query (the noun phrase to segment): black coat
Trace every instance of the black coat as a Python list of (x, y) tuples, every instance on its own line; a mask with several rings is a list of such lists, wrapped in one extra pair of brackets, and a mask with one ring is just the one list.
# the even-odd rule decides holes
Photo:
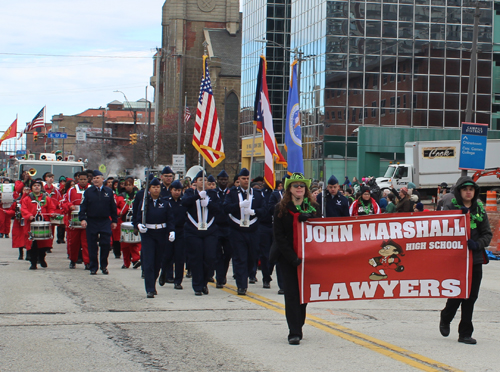
[[(294, 224), (293, 215), (288, 211), (279, 217), (279, 204), (277, 204), (274, 213), (274, 221), (273, 226), (274, 238), (270, 253), (269, 261), (273, 263), (280, 261), (284, 261), (288, 264), (296, 266), (299, 264), (298, 257), (293, 246)], [(290, 201), (287, 206), (287, 209), (294, 213), (298, 212), (294, 204)], [(316, 217), (317, 215), (312, 216)]]

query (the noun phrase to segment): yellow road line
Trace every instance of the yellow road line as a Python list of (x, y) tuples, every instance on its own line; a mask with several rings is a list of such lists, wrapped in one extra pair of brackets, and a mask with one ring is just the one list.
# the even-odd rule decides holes
[[(307, 315), (306, 324), (310, 325), (319, 329), (346, 340), (367, 348), (383, 355), (421, 370), (431, 372), (443, 371), (456, 372), (460, 372), (460, 370), (397, 346), (375, 338), (354, 330), (312, 315)], [(270, 310), (283, 314), (285, 313), (283, 304), (251, 292), (247, 292), (247, 296), (239, 296), (243, 299)], [(231, 285), (226, 284), (222, 290), (232, 294), (237, 293), (237, 288)]]

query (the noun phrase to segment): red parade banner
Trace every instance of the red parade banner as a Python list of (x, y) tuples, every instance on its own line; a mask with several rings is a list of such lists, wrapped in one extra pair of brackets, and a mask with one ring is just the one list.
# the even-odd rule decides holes
[(406, 213), (339, 218), (311, 219), (295, 226), (298, 233), (295, 240), (295, 249), (302, 261), (298, 268), (299, 286), (302, 303), (326, 301), (414, 298), (467, 298), (470, 294), (472, 257), (467, 247), (469, 231), (469, 217), (460, 211), (439, 211), (427, 213)]

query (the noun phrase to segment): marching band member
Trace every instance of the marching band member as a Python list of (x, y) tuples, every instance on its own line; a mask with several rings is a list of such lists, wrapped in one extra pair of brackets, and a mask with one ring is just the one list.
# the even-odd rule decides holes
[[(215, 272), (216, 270), (216, 288), (223, 288), (227, 281), (227, 274), (232, 254), (232, 248), (230, 238), (229, 218), (222, 207), (216, 219), (216, 222), (218, 226), (219, 232), (216, 255)], [(217, 186), (215, 190), (219, 198), (221, 207), (223, 204), (226, 196), (229, 191), (228, 186), (229, 175), (223, 169), (217, 176)]]
[[(21, 214), (25, 221), (24, 233), (27, 237), (31, 230), (31, 224), (35, 219), (50, 220), (50, 216), (55, 212), (55, 207), (50, 197), (43, 193), (42, 192), (43, 185), (41, 180), (35, 180), (31, 186), (31, 192), (21, 200)], [(30, 250), (31, 270), (37, 269), (37, 263), (39, 260), (41, 267), (46, 268), (47, 264), (45, 260), (46, 253), (46, 249), (52, 245), (52, 239), (47, 239), (43, 240), (26, 240), (26, 249)]]
[(18, 260), (22, 260), (24, 256), (23, 250), (26, 246), (26, 241), (28, 237), (24, 232), (24, 226), (25, 222), (21, 214), (21, 207), (22, 199), (27, 196), (31, 191), (29, 187), (25, 186), (22, 191), (22, 195), (16, 199), (12, 204), (10, 208), (3, 210), (8, 218), (14, 218), (14, 221), (12, 229), (12, 248), (19, 248), (19, 255)]
[(133, 205), (138, 191), (134, 184), (134, 179), (128, 176), (125, 180), (125, 191), (120, 195), (121, 199), (117, 204), (119, 213), (118, 226), (113, 232), (113, 236), (117, 235), (119, 245), (121, 250), (124, 263), (123, 268), (129, 268), (132, 260), (133, 268), (136, 269), (141, 266), (140, 254), (141, 248), (141, 243), (133, 243), (119, 242), (121, 233), (120, 228), (122, 222), (132, 221), (133, 209)]
[(14, 188), (14, 192), (13, 196), (16, 200), (22, 193), (23, 187), (26, 186), (31, 187), (32, 179), (28, 171), (23, 171), (20, 177), (20, 180), (15, 181)]
[(61, 203), (63, 211), (67, 217), (68, 224), (67, 233), (68, 254), (69, 254), (70, 262), (69, 269), (75, 269), (80, 250), (82, 250), (82, 255), (85, 266), (85, 270), (89, 270), (90, 266), (89, 265), (90, 263), (86, 230), (82, 228), (75, 228), (72, 224), (72, 212), (78, 209), (82, 201), (83, 195), (89, 186), (87, 172), (81, 172), (77, 174), (78, 180), (78, 184), (68, 190), (62, 203)]
[(236, 278), (237, 290), (238, 295), (245, 295), (248, 287), (248, 277), (252, 269), (256, 259), (257, 249), (259, 243), (258, 230), (258, 221), (266, 212), (266, 206), (264, 198), (260, 191), (249, 188), (249, 171), (244, 167), (240, 172), (238, 178), (239, 186), (231, 188), (224, 201), (224, 211), (229, 214), (231, 231), (230, 229), (230, 234), (233, 250), (233, 266)]
[(306, 314), (306, 304), (300, 304), (300, 298), (298, 280), (297, 268), (302, 262), (295, 251), (293, 245), (295, 222), (297, 220), (301, 222), (318, 215), (317, 211), (318, 205), (314, 200), (309, 190), (311, 179), (306, 179), (301, 173), (294, 173), (290, 178), (285, 180), (285, 193), (282, 200), (277, 206), (274, 213), (274, 229), (275, 244), (271, 250), (270, 259), (279, 262), (282, 275), (284, 280), (285, 300), (285, 313), (289, 329), (288, 342), (292, 345), (299, 345), (302, 338), (302, 328), (305, 322)]
[[(42, 178), (45, 183), (44, 188), (45, 193), (53, 200), (54, 205), (56, 209), (56, 214), (61, 214), (62, 210), (60, 204), (62, 197), (60, 192), (57, 187), (53, 184), (54, 180), (54, 174), (49, 172), (44, 173)], [(51, 224), (51, 228), (52, 236), (55, 236), (55, 225)], [(53, 241), (52, 244), (48, 251), (50, 252), (53, 247)], [(59, 239), (56, 241), (59, 242)]]
[(220, 209), (218, 196), (214, 190), (204, 190), (204, 183), (206, 183), (206, 178), (201, 170), (194, 179), (196, 182), (196, 189), (187, 189), (182, 200), (183, 205), (187, 210), (187, 219), (185, 223), (185, 245), (192, 277), (192, 286), (196, 296), (209, 293), (207, 284), (213, 275), (218, 237), (218, 228), (215, 222), (215, 217)]
[(166, 281), (166, 275), (163, 271), (165, 269), (168, 262), (173, 262), (174, 266), (174, 289), (183, 290), (182, 283), (184, 271), (185, 255), (184, 242), (185, 244), (184, 233), (184, 225), (186, 221), (186, 209), (182, 203), (182, 185), (178, 179), (171, 184), (170, 189), (171, 196), (167, 199), (172, 210), (175, 228), (175, 240), (172, 242), (167, 242), (166, 255), (162, 261), (162, 273), (160, 274), (159, 281), (160, 286), (164, 285)]
[(100, 171), (94, 170), (92, 179), (93, 185), (84, 191), (83, 197), (80, 207), (79, 217), (82, 227), (86, 228), (90, 265), (90, 275), (96, 275), (99, 266), (98, 251), (98, 240), (99, 238), (100, 258), (100, 269), (105, 276), (109, 274), (107, 267), (111, 241), (112, 229), (116, 228), (117, 222), (117, 210), (113, 195), (113, 191), (109, 188), (103, 185), (104, 180), (103, 175)]
[[(166, 243), (167, 237), (170, 242), (175, 241), (174, 220), (170, 206), (166, 198), (161, 197), (161, 186), (158, 179), (153, 178), (149, 185), (149, 192), (142, 194), (146, 196), (137, 202), (137, 208), (134, 213), (133, 226), (139, 230), (141, 234), (142, 252), (142, 266), (145, 282), (145, 287), (148, 298), (153, 298), (157, 293), (155, 286), (156, 281), (159, 276), (162, 260), (166, 250)], [(143, 212), (145, 216), (143, 220)]]

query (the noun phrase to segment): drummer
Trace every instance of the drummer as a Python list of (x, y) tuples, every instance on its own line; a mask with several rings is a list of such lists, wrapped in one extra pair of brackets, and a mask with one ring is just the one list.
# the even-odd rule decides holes
[[(133, 177), (127, 177), (125, 180), (125, 191), (118, 197), (114, 199), (117, 203), (118, 218), (119, 222), (117, 227), (113, 232), (113, 240), (115, 240), (116, 231), (120, 237), (120, 231), (118, 227), (121, 227), (121, 222), (132, 222), (133, 206), (138, 190), (135, 186)], [(124, 265), (123, 263), (122, 269), (126, 269), (130, 267), (132, 261), (133, 268), (136, 269), (141, 266), (140, 256), (141, 246), (141, 242), (136, 242), (132, 243), (128, 242), (119, 243), (123, 258)]]
[(78, 218), (79, 207), (81, 203), (84, 191), (88, 188), (88, 177), (87, 172), (79, 172), (77, 175), (78, 183), (67, 192), (62, 203), (62, 208), (67, 217), (68, 224), (67, 233), (67, 240), (70, 262), (69, 269), (75, 269), (80, 250), (82, 250), (82, 255), (85, 266), (85, 270), (89, 270), (90, 259), (89, 258), (86, 230), (82, 228)]
[[(44, 221), (44, 220), (49, 221), (51, 215), (55, 213), (55, 207), (51, 198), (42, 192), (43, 185), (42, 181), (38, 179), (31, 184), (31, 192), (28, 196), (23, 198), (21, 202), (21, 214), (25, 221), (24, 232), (27, 237), (31, 230), (31, 225), (35, 220)], [(47, 264), (45, 260), (46, 253), (46, 249), (52, 245), (52, 239), (45, 239), (41, 240), (27, 240), (25, 249), (30, 250), (30, 255), (31, 263), (30, 270), (37, 270), (37, 262), (40, 262), (41, 267), (46, 268)], [(50, 235), (50, 224), (48, 224), (47, 229)]]
[[(157, 294), (155, 286), (156, 281), (159, 275), (163, 256), (165, 256), (167, 236), (170, 242), (175, 241), (174, 222), (174, 218), (168, 199), (161, 197), (161, 185), (159, 179), (155, 178), (149, 183), (149, 192), (145, 197), (138, 201), (136, 213), (134, 213), (133, 226), (141, 231), (142, 253), (142, 264), (145, 282), (145, 287), (147, 294), (147, 298), (153, 298)], [(144, 199), (146, 199), (145, 207), (145, 211), (141, 213), (143, 207)], [(143, 213), (145, 214), (145, 221), (143, 218)]]
[[(44, 188), (44, 192), (53, 200), (57, 215), (58, 214), (62, 214), (62, 210), (60, 206), (61, 198), (62, 200), (61, 194), (57, 187), (54, 184), (54, 174), (50, 172), (45, 172), (42, 177), (45, 183)], [(51, 225), (51, 231), (53, 237), (55, 230), (55, 225)], [(54, 244), (52, 244), (48, 251), (50, 252)]]

